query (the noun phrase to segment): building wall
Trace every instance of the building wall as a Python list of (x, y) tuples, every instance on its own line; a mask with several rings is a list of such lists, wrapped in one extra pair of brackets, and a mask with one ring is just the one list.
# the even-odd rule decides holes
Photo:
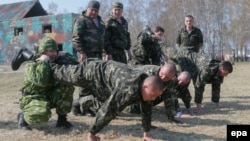
[[(79, 15), (75, 14), (62, 14), (60, 15), (54, 15), (35, 17), (29, 18), (13, 21), (6, 21), (0, 22), (0, 64), (10, 64), (12, 56), (15, 54), (16, 50), (20, 47), (25, 47), (29, 49), (34, 50), (34, 44), (39, 44), (39, 40), (44, 36), (49, 36), (55, 39), (57, 43), (61, 45), (63, 50), (75, 55), (75, 51), (74, 51), (72, 42), (71, 41), (74, 18)], [(50, 33), (45, 33), (45, 28), (50, 28)]]

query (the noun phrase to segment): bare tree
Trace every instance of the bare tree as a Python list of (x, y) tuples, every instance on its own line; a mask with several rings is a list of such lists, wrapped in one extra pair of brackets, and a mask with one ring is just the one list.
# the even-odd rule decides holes
[(58, 5), (54, 2), (53, 1), (49, 3), (48, 6), (48, 13), (51, 14), (56, 14), (58, 9)]

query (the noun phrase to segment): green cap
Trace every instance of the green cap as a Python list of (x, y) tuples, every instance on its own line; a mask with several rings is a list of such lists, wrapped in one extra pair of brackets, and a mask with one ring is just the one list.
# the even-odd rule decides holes
[(112, 8), (118, 8), (123, 9), (123, 4), (119, 2), (115, 2), (112, 4)]
[(46, 51), (57, 51), (58, 49), (58, 47), (56, 41), (50, 37), (45, 37), (47, 36), (43, 37), (40, 41), (39, 47), (38, 49), (38, 53), (41, 54), (45, 52)]

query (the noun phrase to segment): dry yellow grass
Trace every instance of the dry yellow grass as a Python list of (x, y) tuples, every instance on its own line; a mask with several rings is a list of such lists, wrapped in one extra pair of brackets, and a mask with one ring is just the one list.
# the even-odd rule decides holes
[[(186, 124), (178, 125), (173, 125), (167, 122), (164, 109), (162, 104), (154, 108), (152, 125), (159, 127), (151, 131), (151, 135), (159, 141), (222, 141), (226, 140), (226, 124), (250, 124), (249, 118), (250, 112), (250, 97), (249, 93), (250, 89), (249, 73), (250, 67), (250, 63), (237, 63), (234, 66), (234, 71), (230, 76), (226, 77), (222, 86), (221, 95), (221, 104), (227, 107), (223, 109), (214, 109), (214, 105), (211, 102), (211, 90), (210, 85), (207, 85), (205, 89), (203, 106), (209, 111), (204, 114), (194, 115), (193, 118), (187, 119), (179, 119)], [(70, 130), (63, 130), (55, 128), (56, 119), (57, 117), (53, 109), (53, 116), (48, 123), (42, 125), (34, 126), (32, 131), (26, 131), (18, 130), (16, 116), (18, 112), (20, 112), (18, 101), (20, 97), (20, 92), (18, 91), (21, 86), (23, 79), (23, 71), (11, 73), (4, 73), (12, 71), (6, 66), (0, 66), (0, 115), (0, 140), (3, 141), (45, 141), (86, 141), (87, 129), (91, 122), (91, 118), (87, 117), (76, 117), (69, 113), (68, 119), (73, 123), (74, 127)], [(124, 112), (114, 120), (99, 133), (102, 141), (138, 141), (142, 140), (141, 122), (140, 116), (132, 115)], [(191, 84), (190, 88), (193, 97), (193, 87)], [(192, 99), (192, 107), (195, 106)], [(77, 97), (77, 90), (74, 96)], [(181, 107), (184, 107), (180, 100)]]

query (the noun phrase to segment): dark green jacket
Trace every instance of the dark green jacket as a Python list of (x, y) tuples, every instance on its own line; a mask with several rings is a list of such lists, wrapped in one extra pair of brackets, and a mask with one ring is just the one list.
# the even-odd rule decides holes
[(105, 45), (104, 47), (107, 54), (111, 54), (113, 48), (125, 50), (129, 50), (131, 46), (130, 34), (128, 31), (128, 24), (124, 17), (121, 17), (121, 23), (115, 19), (115, 18), (112, 14), (107, 18), (106, 22), (105, 27), (106, 25), (105, 40)]
[(96, 26), (92, 19), (86, 16), (86, 12), (84, 10), (81, 15), (75, 20), (73, 31), (72, 40), (74, 47), (79, 53), (98, 52), (103, 52), (104, 44), (105, 26), (100, 16), (97, 17), (98, 23), (99, 23), (99, 27)]
[(199, 52), (199, 50), (203, 45), (203, 36), (201, 30), (199, 28), (193, 27), (192, 32), (189, 34), (186, 29), (185, 27), (182, 27), (178, 32), (176, 43), (177, 46), (181, 48), (191, 50), (195, 52)]
[(215, 60), (213, 60), (209, 62), (209, 64), (202, 68), (198, 74), (195, 85), (195, 102), (199, 104), (203, 103), (202, 102), (204, 89), (206, 84), (212, 84), (212, 101), (216, 103), (220, 102), (219, 101), (220, 95), (220, 87), (223, 82), (224, 77), (219, 76), (219, 66), (221, 61)]

